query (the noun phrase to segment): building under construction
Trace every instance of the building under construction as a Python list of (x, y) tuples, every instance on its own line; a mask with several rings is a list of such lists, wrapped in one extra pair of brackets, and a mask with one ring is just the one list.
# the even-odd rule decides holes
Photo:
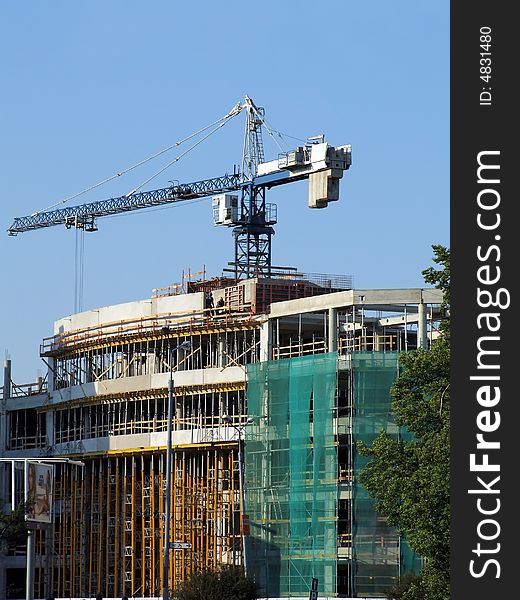
[[(104, 597), (158, 597), (175, 588), (195, 571), (239, 564), (257, 580), (262, 597), (307, 597), (314, 582), (321, 597), (379, 597), (403, 572), (416, 569), (417, 557), (377, 513), (357, 477), (365, 461), (356, 451), (357, 441), (370, 443), (381, 430), (402, 436), (390, 412), (390, 388), (399, 372), (399, 352), (428, 347), (437, 334), (442, 294), (436, 289), (355, 290), (349, 277), (308, 274), (272, 267), (271, 243), (277, 208), (265, 201), (269, 188), (308, 179), (308, 206), (318, 210), (339, 199), (339, 181), (351, 164), (351, 146), (329, 147), (323, 135), (308, 138), (308, 143), (265, 162), (261, 134), (265, 113), (247, 97), (224, 117), (179, 142), (174, 147), (213, 127), (203, 140), (245, 109), (247, 119), (241, 170), (215, 178), (69, 207), (18, 217), (8, 231), (11, 235), (61, 224), (82, 231), (96, 231), (98, 217), (213, 195), (214, 224), (233, 228), (234, 258), (227, 276), (212, 279), (188, 277), (181, 285), (156, 291), (151, 299), (75, 313), (56, 322), (53, 335), (43, 341), (40, 353), (48, 374), (33, 385), (14, 385), (9, 360), (5, 366), (0, 425), (0, 476), (3, 506), (14, 506), (25, 497), (30, 459), (54, 464), (52, 493), (48, 489), (39, 511), (48, 515), (29, 537), (28, 548), (12, 548), (0, 561), (0, 596), (12, 597), (9, 585), (23, 579), (27, 556), (35, 569), (27, 583), (37, 596), (82, 597), (102, 593)], [(170, 164), (198, 145), (197, 141)]]
[[(380, 597), (402, 572), (413, 569), (416, 558), (396, 533), (378, 515), (356, 477), (365, 460), (355, 450), (358, 439), (369, 443), (381, 430), (400, 435), (391, 415), (389, 390), (399, 371), (399, 352), (427, 346), (435, 336), (442, 293), (433, 289), (355, 290), (347, 278), (290, 273), (238, 281), (222, 279), (190, 281), (182, 288), (158, 290), (152, 298), (75, 314), (55, 322), (54, 334), (41, 343), (41, 356), (48, 368), (46, 377), (29, 386), (14, 385), (6, 362), (2, 401), (1, 453), (4, 458), (66, 457), (80, 460), (84, 465), (56, 464), (52, 523), (35, 531), (35, 597), (91, 597), (100, 590), (105, 597), (161, 596), (163, 588), (164, 519), (166, 494), (170, 494), (170, 588), (174, 588), (196, 570), (243, 564), (260, 584), (261, 595), (268, 597), (307, 596), (313, 578), (318, 578), (319, 596)], [(26, 550), (13, 548), (0, 562), (4, 598), (7, 581), (24, 577)], [(169, 379), (173, 384), (171, 487), (165, 489)], [(9, 503), (17, 478), (3, 462), (2, 503)]]

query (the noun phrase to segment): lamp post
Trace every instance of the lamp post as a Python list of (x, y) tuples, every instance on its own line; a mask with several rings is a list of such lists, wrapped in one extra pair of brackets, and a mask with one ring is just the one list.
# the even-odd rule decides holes
[(165, 515), (164, 536), (163, 563), (163, 600), (169, 600), (169, 565), (170, 549), (169, 545), (170, 529), (170, 499), (171, 477), (172, 449), (172, 420), (173, 416), (174, 392), (172, 360), (172, 353), (179, 349), (191, 350), (191, 342), (185, 341), (172, 349), (168, 348), (170, 370), (170, 375), (168, 383), (168, 404), (167, 427), (166, 475)]
[(246, 538), (244, 530), (244, 522), (243, 524), (245, 503), (244, 490), (244, 463), (242, 447), (243, 440), (242, 435), (245, 425), (253, 423), (254, 421), (253, 417), (248, 417), (244, 426), (238, 427), (233, 424), (232, 417), (228, 415), (223, 415), (222, 420), (234, 428), (238, 434), (238, 450), (239, 472), (240, 501), (241, 525), (243, 556), (244, 575), (248, 576), (246, 553), (246, 543), (245, 545)]

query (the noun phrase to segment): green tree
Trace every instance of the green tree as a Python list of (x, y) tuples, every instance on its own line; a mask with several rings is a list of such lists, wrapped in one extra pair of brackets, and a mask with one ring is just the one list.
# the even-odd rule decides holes
[(256, 600), (257, 596), (257, 587), (255, 582), (250, 577), (246, 577), (240, 567), (225, 567), (218, 571), (214, 572), (209, 570), (193, 573), (189, 579), (182, 583), (180, 587), (173, 593), (176, 600)]
[[(382, 431), (370, 447), (360, 445), (359, 450), (370, 458), (359, 478), (375, 501), (376, 509), (407, 539), (413, 549), (426, 560), (418, 578), (411, 577), (402, 583), (398, 598), (405, 600), (445, 600), (449, 598), (450, 508), (450, 346), (449, 324), (446, 318), (441, 325), (441, 334), (428, 351), (420, 349), (400, 355), (401, 374), (392, 387), (392, 408), (398, 424), (413, 435), (396, 439)], [(442, 269), (429, 268), (422, 272), (426, 282), (433, 284), (444, 292), (444, 308), (449, 311), (450, 251), (442, 246), (433, 246), (434, 260)]]
[(6, 548), (10, 546), (22, 543), (26, 540), (27, 532), (27, 528), (25, 518), (26, 513), (29, 507), (28, 503), (20, 502), (14, 512), (6, 513), (0, 510), (0, 554), (5, 552)]
[(441, 245), (433, 245), (432, 248), (434, 252), (433, 261), (437, 264), (441, 265), (442, 269), (436, 269), (433, 267), (429, 267), (422, 272), (425, 282), (433, 285), (443, 291), (444, 301), (444, 307), (449, 309), (450, 301), (451, 255), (449, 249)]
[(417, 583), (418, 576), (413, 573), (409, 572), (403, 575), (395, 584), (392, 588), (388, 589), (386, 593), (388, 600), (402, 600), (405, 594), (409, 594), (409, 588)]

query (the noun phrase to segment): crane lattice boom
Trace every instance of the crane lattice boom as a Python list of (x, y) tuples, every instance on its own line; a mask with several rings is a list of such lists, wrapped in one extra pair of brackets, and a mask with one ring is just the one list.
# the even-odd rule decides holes
[(215, 194), (238, 190), (240, 186), (240, 174), (233, 174), (220, 177), (149, 191), (139, 192), (124, 196), (46, 212), (36, 213), (32, 215), (16, 218), (8, 231), (9, 235), (14, 235), (31, 230), (60, 225), (91, 228), (95, 218), (187, 200), (206, 197)]

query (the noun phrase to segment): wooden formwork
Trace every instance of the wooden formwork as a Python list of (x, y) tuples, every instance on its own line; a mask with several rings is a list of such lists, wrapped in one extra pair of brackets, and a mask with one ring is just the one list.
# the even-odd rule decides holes
[[(149, 451), (91, 457), (85, 460), (85, 467), (58, 471), (55, 489), (56, 511), (51, 547), (46, 559), (52, 591), (57, 597), (91, 597), (100, 591), (105, 597), (117, 597), (125, 593), (129, 596), (161, 596), (163, 588), (164, 512), (165, 502), (165, 451)], [(171, 519), (170, 523), (171, 541), (190, 543), (191, 548), (170, 551), (170, 588), (174, 589), (194, 571), (206, 568), (214, 569), (225, 564), (240, 564), (241, 554), (239, 479), (236, 444), (222, 444), (203, 447), (174, 448), (172, 459), (172, 483), (170, 493)], [(36, 593), (43, 590), (45, 575), (41, 566)]]

